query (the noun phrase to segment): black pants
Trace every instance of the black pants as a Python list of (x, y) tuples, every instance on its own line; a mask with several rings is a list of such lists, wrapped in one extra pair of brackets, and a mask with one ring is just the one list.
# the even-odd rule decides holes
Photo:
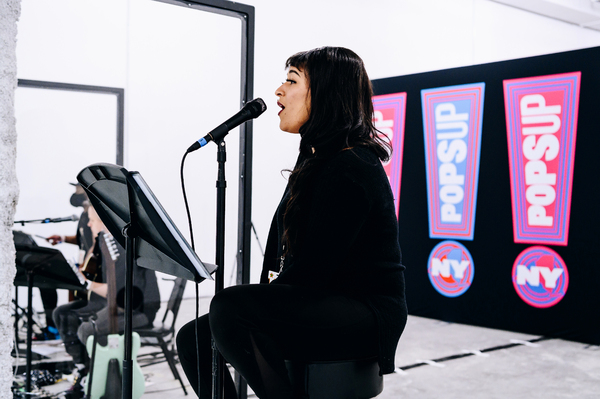
[[(89, 300), (77, 300), (61, 306), (57, 307), (53, 313), (54, 320), (64, 344), (66, 352), (70, 354), (75, 364), (83, 364), (88, 368), (89, 358), (86, 349), (87, 338), (94, 333), (94, 326), (91, 321), (86, 321), (90, 316), (95, 314), (97, 318), (95, 322), (98, 341), (100, 345), (106, 346), (109, 332), (109, 312), (106, 300), (93, 292)], [(132, 328), (146, 327), (149, 323), (147, 316), (143, 313), (138, 311), (133, 311)], [(117, 326), (120, 334), (124, 332), (124, 314), (123, 310), (119, 308), (117, 318)]]
[(58, 297), (56, 289), (43, 288), (39, 288), (44, 309), (46, 322), (46, 327), (56, 327), (53, 321), (52, 313), (57, 306)]
[[(221, 354), (247, 381), (260, 399), (288, 398), (294, 397), (285, 365), (284, 360), (341, 360), (371, 357), (377, 355), (378, 342), (375, 316), (367, 306), (359, 301), (340, 295), (317, 292), (301, 287), (274, 284), (270, 285), (247, 285), (230, 287), (218, 293), (212, 300), (209, 313), (198, 320), (199, 371), (197, 365), (195, 327), (194, 321), (188, 323), (178, 332), (177, 345), (180, 361), (193, 389), (204, 399), (211, 398), (211, 331)], [(235, 399), (235, 389), (229, 373), (225, 373), (224, 391), (226, 399)]]
[(89, 301), (82, 299), (67, 303), (56, 308), (53, 313), (53, 318), (67, 352), (72, 356), (74, 363), (79, 364), (87, 364), (89, 360), (85, 347), (78, 338), (77, 333), (78, 329), (82, 322), (82, 318), (86, 318), (97, 312), (106, 306), (106, 300), (98, 295), (93, 293)]

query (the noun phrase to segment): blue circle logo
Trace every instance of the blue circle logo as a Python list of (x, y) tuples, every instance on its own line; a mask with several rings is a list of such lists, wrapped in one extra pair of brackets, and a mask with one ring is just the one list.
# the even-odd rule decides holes
[(523, 251), (516, 259), (513, 266), (512, 275), (513, 284), (517, 293), (522, 300), (531, 306), (539, 308), (545, 308), (553, 306), (560, 302), (566, 293), (568, 287), (569, 279), (568, 273), (566, 265), (562, 259), (556, 252), (549, 248), (541, 246), (534, 246)]
[(464, 246), (457, 241), (444, 241), (435, 246), (429, 257), (428, 264), (428, 274), (433, 287), (441, 294), (447, 297), (456, 297), (465, 293), (471, 285), (473, 281), (474, 271), (474, 265), (472, 257), (468, 250)]

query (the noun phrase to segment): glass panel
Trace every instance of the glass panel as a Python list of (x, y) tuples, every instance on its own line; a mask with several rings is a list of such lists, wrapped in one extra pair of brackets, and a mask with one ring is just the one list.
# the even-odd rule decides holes
[[(82, 209), (72, 207), (69, 200), (75, 189), (68, 182), (76, 182), (76, 175), (84, 167), (91, 163), (102, 162), (115, 163), (116, 157), (117, 113), (117, 95), (18, 87), (16, 91), (15, 100), (16, 127), (18, 136), (17, 149), (17, 172), (20, 188), (19, 201), (14, 220), (26, 220), (63, 217), (81, 213)], [(28, 233), (46, 237), (53, 234), (74, 235), (78, 222), (64, 222), (55, 224), (30, 224), (14, 227)], [(77, 247), (70, 245), (60, 245), (67, 259), (77, 260)]]

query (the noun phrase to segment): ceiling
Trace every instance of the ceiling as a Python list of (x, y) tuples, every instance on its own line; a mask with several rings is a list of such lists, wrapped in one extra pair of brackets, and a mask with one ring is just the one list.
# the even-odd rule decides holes
[(491, 0), (493, 1), (525, 10), (566, 22), (572, 23), (584, 28), (594, 29), (600, 31), (600, 0)]

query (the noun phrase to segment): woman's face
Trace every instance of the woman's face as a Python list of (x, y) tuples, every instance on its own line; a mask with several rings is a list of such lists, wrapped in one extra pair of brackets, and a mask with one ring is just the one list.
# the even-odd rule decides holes
[(277, 89), (275, 93), (278, 98), (278, 106), (282, 109), (279, 113), (280, 121), (280, 130), (291, 133), (299, 133), (300, 127), (306, 123), (310, 114), (310, 102), (309, 83), (305, 73), (294, 67), (290, 67), (287, 72), (287, 77), (285, 82)]

